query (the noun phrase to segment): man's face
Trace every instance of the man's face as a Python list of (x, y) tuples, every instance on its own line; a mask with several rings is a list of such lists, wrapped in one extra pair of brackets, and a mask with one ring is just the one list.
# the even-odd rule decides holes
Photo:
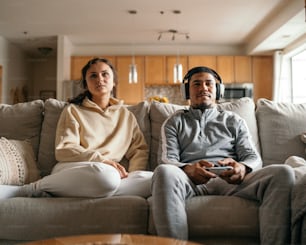
[(200, 72), (192, 75), (190, 80), (189, 83), (189, 89), (191, 106), (195, 108), (203, 108), (201, 109), (209, 108), (215, 105), (216, 97), (216, 81), (215, 77), (211, 74), (206, 72)]

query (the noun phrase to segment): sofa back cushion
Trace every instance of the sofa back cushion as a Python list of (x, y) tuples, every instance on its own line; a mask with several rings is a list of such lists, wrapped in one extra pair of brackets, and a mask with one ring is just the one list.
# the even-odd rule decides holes
[(305, 147), (303, 143), (300, 139), (300, 135), (304, 132), (306, 132), (306, 104), (299, 104), (275, 102), (265, 99), (259, 99), (257, 102), (256, 116), (257, 118), (263, 163), (264, 166), (272, 164), (283, 164), (288, 157), (293, 155), (305, 158)]
[[(64, 108), (68, 103), (54, 99), (49, 99), (45, 101), (44, 121), (43, 119), (42, 127), (39, 150), (38, 159), (38, 165), (40, 169), (42, 176), (47, 175), (51, 173), (52, 169), (57, 162), (55, 158), (55, 139), (57, 123), (59, 119), (61, 113)], [(127, 107), (135, 116), (149, 146), (151, 137), (150, 132), (150, 125), (148, 113), (149, 113), (149, 103), (145, 101), (135, 105), (128, 105)], [(125, 166), (128, 163), (124, 162)]]
[[(161, 103), (156, 101), (152, 101), (150, 108), (151, 134), (150, 162), (151, 166), (150, 167), (153, 171), (158, 164), (158, 149), (160, 134), (161, 127), (166, 118), (168, 117), (176, 111), (180, 109), (185, 109), (189, 106), (177, 105), (173, 104)], [(253, 142), (259, 152), (260, 149), (258, 136), (257, 125), (255, 115), (255, 105), (252, 99), (248, 98), (244, 98), (231, 102), (221, 103), (217, 105), (220, 110), (227, 110), (235, 112), (239, 115), (245, 120), (251, 134)]]
[(56, 164), (55, 153), (55, 139), (57, 123), (59, 119), (61, 113), (64, 108), (68, 103), (54, 99), (47, 99), (45, 102), (44, 118), (43, 120), (40, 141), (38, 159), (38, 166), (41, 172), (41, 175), (44, 176), (50, 174), (54, 165)]
[(0, 136), (4, 137), (8, 139), (21, 140), (29, 140), (33, 148), (36, 159), (37, 158), (41, 128), (43, 118), (43, 114), (44, 104), (42, 100), (37, 100), (29, 102), (14, 104), (15, 105), (0, 104)]

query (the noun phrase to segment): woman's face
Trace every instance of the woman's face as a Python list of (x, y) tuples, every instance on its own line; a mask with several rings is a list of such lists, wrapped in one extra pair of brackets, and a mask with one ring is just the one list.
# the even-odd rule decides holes
[(114, 83), (114, 75), (112, 70), (109, 65), (103, 62), (97, 62), (99, 63), (92, 64), (88, 70), (87, 70), (85, 79), (86, 79), (87, 86), (89, 91), (92, 95), (93, 98), (102, 97), (100, 96), (110, 95), (113, 89)]

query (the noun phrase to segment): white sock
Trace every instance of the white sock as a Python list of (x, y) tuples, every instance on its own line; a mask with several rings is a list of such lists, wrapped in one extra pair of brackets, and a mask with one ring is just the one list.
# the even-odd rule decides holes
[(21, 186), (7, 185), (0, 185), (0, 200), (2, 199), (6, 199), (16, 197), (48, 197), (53, 196), (48, 193), (43, 191), (37, 190), (37, 187), (36, 182), (35, 182)]
[(0, 200), (2, 199), (6, 199), (16, 197), (25, 197), (29, 195), (29, 189), (28, 187), (24, 185), (25, 186), (4, 185), (0, 185)]

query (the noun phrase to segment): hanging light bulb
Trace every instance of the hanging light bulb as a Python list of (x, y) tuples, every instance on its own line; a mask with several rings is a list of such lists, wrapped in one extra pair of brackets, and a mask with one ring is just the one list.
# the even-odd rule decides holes
[(137, 68), (135, 63), (133, 60), (132, 64), (129, 65), (129, 82), (130, 84), (135, 83), (137, 83), (138, 79)]
[[(138, 82), (138, 78), (137, 69), (135, 62), (135, 55), (134, 48), (134, 44), (132, 44), (132, 62), (129, 66), (129, 84), (136, 83)], [(128, 10), (129, 14), (134, 15), (138, 14), (137, 13), (137, 11), (135, 10)], [(133, 26), (135, 26), (134, 24), (133, 22)]]
[(174, 83), (182, 83), (183, 77), (183, 71), (182, 64), (178, 64), (178, 63), (174, 65)]
[[(182, 83), (183, 77), (183, 68), (181, 63), (180, 65), (179, 58), (179, 49), (177, 45), (177, 54), (176, 63), (174, 65), (173, 71), (174, 77), (173, 75), (174, 81), (172, 82), (177, 83)], [(172, 40), (173, 42), (175, 39), (175, 35), (179, 33), (178, 32), (177, 30), (168, 30), (173, 33)], [(181, 15), (181, 11), (179, 10), (174, 10), (173, 12), (177, 17), (180, 13)], [(177, 26), (179, 26), (178, 21), (177, 22)]]

